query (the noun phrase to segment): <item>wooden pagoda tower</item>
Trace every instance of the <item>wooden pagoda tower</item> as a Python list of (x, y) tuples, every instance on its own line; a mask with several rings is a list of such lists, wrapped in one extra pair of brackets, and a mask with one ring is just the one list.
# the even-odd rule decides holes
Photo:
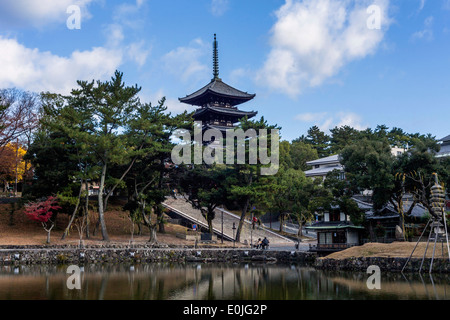
[(252, 111), (250, 112), (239, 110), (237, 106), (253, 99), (256, 94), (251, 94), (236, 89), (225, 83), (219, 77), (218, 43), (215, 33), (213, 45), (213, 79), (207, 85), (195, 92), (183, 98), (178, 99), (180, 102), (199, 107), (193, 115), (195, 121), (201, 121), (203, 125), (203, 130), (216, 129), (226, 133), (226, 130), (235, 128), (235, 124), (245, 117), (251, 118), (257, 115), (257, 112)]

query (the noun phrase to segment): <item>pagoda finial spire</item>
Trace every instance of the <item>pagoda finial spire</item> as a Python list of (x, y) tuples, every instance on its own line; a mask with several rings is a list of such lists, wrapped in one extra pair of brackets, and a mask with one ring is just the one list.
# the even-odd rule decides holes
[(214, 80), (219, 79), (219, 65), (218, 48), (218, 44), (216, 36), (216, 34), (214, 34), (213, 53), (213, 72)]

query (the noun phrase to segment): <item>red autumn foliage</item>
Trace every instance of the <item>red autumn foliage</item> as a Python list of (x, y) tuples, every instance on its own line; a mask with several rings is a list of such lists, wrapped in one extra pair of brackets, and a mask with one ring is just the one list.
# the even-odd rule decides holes
[(51, 218), (55, 212), (62, 208), (57, 205), (58, 200), (56, 197), (50, 196), (45, 201), (37, 202), (32, 202), (25, 206), (25, 213), (31, 220), (43, 223), (47, 223)]

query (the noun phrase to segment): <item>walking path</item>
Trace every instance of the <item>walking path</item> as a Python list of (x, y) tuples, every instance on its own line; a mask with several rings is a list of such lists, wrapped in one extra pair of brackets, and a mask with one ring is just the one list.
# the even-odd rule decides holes
[[(283, 226), (283, 231), (287, 233), (294, 235), (292, 236), (297, 236), (299, 229), (298, 224), (287, 222), (285, 222)], [(264, 224), (266, 228), (270, 228), (275, 230), (279, 230), (280, 228), (280, 222), (278, 221), (271, 221), (273, 222), (268, 222), (264, 223)], [(303, 231), (303, 236), (305, 236), (309, 238), (311, 238), (311, 240), (317, 239), (317, 235), (315, 231), (309, 230), (308, 230), (304, 228)]]
[[(274, 232), (263, 226), (265, 225), (257, 226), (253, 230), (251, 222), (246, 220), (243, 226), (240, 237), (241, 243), (245, 243), (245, 241), (250, 245), (251, 243), (255, 244), (259, 238), (263, 239), (266, 236), (270, 242), (270, 246), (275, 245), (277, 246), (282, 245), (293, 247), (294, 243), (293, 241)], [(234, 238), (236, 230), (233, 230), (233, 222), (237, 229), (239, 223), (240, 217), (237, 215), (222, 209), (217, 209), (215, 218), (213, 221), (213, 227), (216, 231), (216, 234), (221, 234), (222, 226), (222, 211), (223, 213), (223, 231), (224, 235), (231, 239)], [(165, 207), (169, 209), (173, 209), (184, 214), (186, 216), (190, 217), (190, 220), (194, 222), (206, 224), (206, 220), (201, 214), (200, 210), (194, 209), (191, 204), (182, 198), (169, 198), (164, 203)]]

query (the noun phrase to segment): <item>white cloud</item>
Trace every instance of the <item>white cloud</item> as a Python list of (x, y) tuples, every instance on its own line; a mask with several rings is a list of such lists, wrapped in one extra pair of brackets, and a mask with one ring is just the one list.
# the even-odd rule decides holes
[(120, 45), (125, 38), (123, 27), (119, 24), (118, 23), (114, 23), (108, 25), (104, 27), (104, 33), (106, 37), (106, 45), (110, 47), (116, 47)]
[(57, 22), (64, 22), (69, 16), (66, 11), (70, 5), (78, 5), (82, 10), (82, 20), (90, 17), (86, 7), (94, 0), (14, 0), (12, 1), (4, 0), (0, 2), (0, 25), (5, 26), (24, 26), (41, 27), (47, 24)]
[(188, 105), (180, 102), (178, 99), (169, 97), (166, 95), (163, 89), (161, 89), (156, 92), (149, 94), (141, 93), (141, 101), (145, 102), (152, 103), (152, 105), (156, 105), (163, 97), (166, 97), (165, 105), (167, 106), (167, 112), (174, 114), (179, 114), (185, 111), (192, 112), (197, 108), (194, 106)]
[[(146, 62), (151, 49), (144, 41), (140, 39), (134, 42), (130, 41), (127, 33), (130, 26), (125, 20), (132, 20), (134, 16), (128, 16), (127, 19), (115, 19), (111, 24), (103, 26), (105, 45), (83, 50), (76, 50), (67, 56), (63, 56), (47, 51), (42, 51), (38, 48), (29, 48), (24, 44), (20, 43), (17, 39), (1, 36), (0, 37), (0, 87), (15, 87), (36, 92), (45, 91), (67, 94), (77, 86), (76, 80), (108, 80), (123, 63), (132, 62), (142, 67)], [(0, 3), (0, 9), (4, 9), (19, 19), (30, 18), (29, 25), (38, 24), (40, 19), (45, 20), (41, 23), (55, 21), (61, 18), (66, 19), (66, 7), (71, 4), (77, 4), (83, 7), (95, 0), (60, 0), (56, 1), (46, 0), (39, 1), (29, 0), (18, 0), (5, 4), (4, 2)], [(137, 0), (134, 8), (138, 8), (143, 5), (145, 0)], [(19, 12), (19, 5), (24, 5), (23, 11)], [(0, 12), (0, 20), (4, 13)]]
[(196, 107), (179, 102), (179, 100), (175, 98), (172, 98), (168, 97), (166, 101), (166, 106), (168, 107), (168, 111), (174, 114), (177, 114), (182, 113), (185, 111), (191, 112), (195, 110), (197, 108)]
[(443, 3), (442, 9), (443, 8), (445, 10), (450, 10), (450, 0), (444, 0)]
[(142, 10), (141, 10), (147, 0), (136, 0), (136, 3), (126, 3), (117, 5), (113, 10), (113, 22), (103, 26), (103, 33), (106, 39), (105, 47), (116, 50), (121, 51), (126, 61), (131, 61), (137, 64), (138, 67), (142, 67), (146, 62), (149, 55), (152, 49), (140, 35), (138, 31), (142, 28), (144, 22), (143, 18), (144, 14)]
[(141, 40), (136, 42), (132, 42), (128, 44), (123, 42), (127, 39), (124, 28), (121, 24), (117, 23), (113, 23), (105, 26), (103, 30), (105, 35), (106, 41), (105, 47), (116, 50), (120, 51), (125, 52), (124, 57), (131, 61), (135, 62), (140, 68), (145, 64), (150, 53), (151, 49), (144, 40)]
[(211, 13), (215, 16), (221, 16), (224, 14), (225, 14), (229, 7), (229, 0), (212, 0), (211, 5)]
[[(256, 80), (274, 90), (294, 96), (300, 94), (305, 88), (318, 86), (328, 79), (334, 76), (348, 63), (374, 53), (382, 41), (386, 30), (390, 23), (387, 13), (389, 0), (365, 0), (357, 1), (339, 0), (286, 0), (285, 4), (276, 12), (277, 21), (271, 31), (271, 50), (262, 69), (258, 73)], [(368, 21), (371, 16), (367, 11), (369, 5), (376, 5), (380, 10), (381, 30), (368, 28)]]
[(355, 113), (351, 112), (339, 112), (335, 114), (331, 114), (327, 112), (322, 112), (320, 113), (306, 113), (300, 114), (295, 117), (296, 120), (318, 126), (322, 131), (326, 131), (332, 129), (336, 127), (349, 126), (355, 129), (359, 130), (363, 130), (369, 127), (367, 125), (363, 124), (363, 120), (361, 116)]
[(418, 10), (419, 12), (422, 11), (425, 6), (426, 0), (420, 0), (420, 5)]
[(338, 127), (349, 126), (355, 129), (360, 130), (364, 130), (368, 128), (368, 125), (365, 125), (361, 122), (363, 121), (361, 116), (355, 113), (347, 112), (341, 112), (337, 114), (337, 119), (340, 121), (333, 127)]
[(432, 30), (434, 20), (433, 16), (432, 16), (425, 18), (424, 25), (424, 29), (416, 32), (412, 34), (411, 39), (414, 40), (424, 40), (431, 41), (433, 38), (433, 28)]
[(117, 23), (119, 23), (124, 26), (137, 30), (144, 28), (145, 24), (146, 15), (146, 11), (145, 4), (148, 0), (136, 0), (136, 3), (123, 3), (119, 4), (114, 8), (113, 13), (113, 20)]
[(145, 0), (136, 0), (136, 6), (139, 8), (147, 1)]
[(249, 78), (251, 78), (250, 79), (254, 77), (254, 71), (247, 67), (243, 68), (239, 68), (232, 70), (227, 78), (232, 86), (234, 84), (236, 85), (242, 82), (247, 82)]
[(326, 111), (322, 113), (308, 113), (300, 114), (295, 117), (296, 120), (299, 120), (303, 122), (311, 122), (320, 121), (324, 119), (327, 115)]
[(50, 52), (43, 52), (37, 49), (30, 49), (19, 43), (17, 40), (0, 37), (0, 76), (0, 88), (15, 87), (36, 92), (47, 91), (66, 94), (77, 86), (76, 81), (80, 79), (90, 80), (95, 79), (108, 79), (114, 72), (122, 62), (122, 53), (116, 50), (99, 47), (94, 48), (88, 51), (75, 51), (68, 57), (64, 57), (53, 54)]
[(190, 46), (179, 47), (165, 54), (162, 59), (164, 69), (171, 74), (176, 76), (184, 82), (197, 82), (200, 80), (204, 80), (205, 75), (210, 71), (210, 68), (202, 62), (204, 56), (210, 51), (210, 47), (200, 39), (195, 39), (188, 45)]
[(141, 67), (146, 63), (148, 56), (151, 52), (151, 48), (147, 47), (145, 43), (145, 41), (141, 40), (143, 41), (131, 43), (126, 49), (127, 54), (128, 58), (135, 62), (139, 67)]

